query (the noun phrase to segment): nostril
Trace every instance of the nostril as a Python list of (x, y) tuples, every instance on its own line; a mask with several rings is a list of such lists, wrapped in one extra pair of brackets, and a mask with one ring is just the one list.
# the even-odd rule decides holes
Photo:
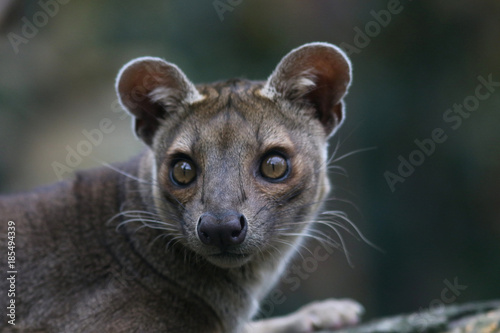
[(201, 215), (198, 222), (197, 231), (199, 239), (205, 244), (210, 245), (217, 241), (217, 236), (218, 234), (216, 230), (217, 226), (217, 219), (213, 216), (207, 213)]
[(245, 237), (246, 239), (247, 224), (246, 217), (245, 219), (244, 215), (241, 215), (239, 219), (239, 230), (237, 230), (233, 231), (232, 236), (235, 242), (239, 244), (244, 241)]

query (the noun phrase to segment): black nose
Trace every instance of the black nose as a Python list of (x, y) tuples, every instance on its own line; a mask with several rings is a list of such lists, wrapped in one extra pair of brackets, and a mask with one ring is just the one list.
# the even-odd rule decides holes
[(204, 244), (218, 247), (222, 251), (226, 250), (229, 246), (241, 244), (245, 240), (247, 229), (247, 222), (245, 217), (241, 214), (229, 214), (219, 219), (208, 213), (203, 213), (199, 220), (197, 230), (199, 238)]

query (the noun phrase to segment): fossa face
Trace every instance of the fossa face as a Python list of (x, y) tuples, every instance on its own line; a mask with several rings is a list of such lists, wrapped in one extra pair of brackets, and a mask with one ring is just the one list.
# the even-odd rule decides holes
[(123, 106), (134, 116), (136, 134), (150, 147), (153, 157), (147, 173), (154, 199), (155, 223), (171, 242), (179, 243), (221, 268), (239, 267), (251, 262), (262, 262), (271, 257), (279, 257), (296, 247), (314, 219), (329, 189), (326, 168), (327, 139), (343, 121), (342, 99), (350, 83), (350, 65), (341, 51), (327, 44), (313, 43), (292, 51), (283, 59), (267, 81), (259, 82), (236, 80), (196, 86), (174, 65), (157, 58), (139, 58), (124, 66), (117, 79), (117, 90)]

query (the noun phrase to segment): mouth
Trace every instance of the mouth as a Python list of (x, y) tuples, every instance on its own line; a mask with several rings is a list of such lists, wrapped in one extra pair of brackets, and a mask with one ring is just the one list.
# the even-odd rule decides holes
[(241, 266), (250, 260), (251, 256), (250, 254), (240, 253), (236, 253), (224, 251), (224, 252), (217, 253), (208, 255), (207, 258), (210, 262), (217, 266), (224, 268), (232, 268)]

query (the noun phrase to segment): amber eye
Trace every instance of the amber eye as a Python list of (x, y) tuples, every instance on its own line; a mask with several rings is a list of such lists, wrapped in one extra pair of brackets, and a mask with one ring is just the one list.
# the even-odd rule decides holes
[(261, 163), (260, 170), (262, 176), (271, 180), (279, 180), (287, 175), (288, 171), (288, 163), (286, 159), (282, 156), (278, 154), (270, 154), (265, 156)]
[(178, 185), (187, 185), (194, 181), (196, 177), (196, 169), (193, 163), (188, 160), (183, 159), (176, 161), (171, 170), (171, 176), (173, 181)]

